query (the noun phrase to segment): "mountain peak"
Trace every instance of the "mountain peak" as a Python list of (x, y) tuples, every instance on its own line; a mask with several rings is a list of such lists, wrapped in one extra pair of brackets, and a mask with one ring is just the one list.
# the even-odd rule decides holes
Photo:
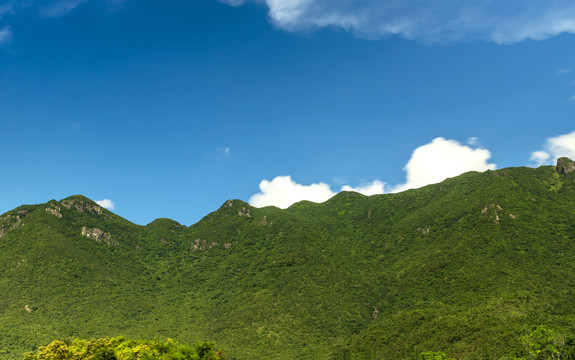
[(96, 203), (92, 200), (82, 195), (78, 194), (79, 195), (73, 195), (60, 200), (60, 202), (69, 201), (73, 201), (87, 203), (94, 204)]
[(80, 212), (88, 211), (90, 213), (94, 215), (101, 215), (104, 211), (102, 207), (92, 200), (82, 195), (74, 195), (61, 200), (60, 204), (69, 209), (74, 209)]
[(556, 169), (558, 173), (563, 175), (575, 171), (575, 161), (572, 160), (566, 157), (562, 157), (557, 160), (557, 162)]

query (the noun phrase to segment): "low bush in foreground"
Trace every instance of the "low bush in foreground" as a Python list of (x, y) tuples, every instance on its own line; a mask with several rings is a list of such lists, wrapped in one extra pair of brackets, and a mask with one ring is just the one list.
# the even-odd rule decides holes
[(24, 360), (140, 360), (226, 360), (225, 356), (220, 350), (216, 350), (213, 343), (202, 342), (192, 346), (181, 344), (169, 339), (165, 342), (154, 340), (143, 341), (129, 340), (123, 337), (105, 338), (86, 340), (77, 339), (71, 342), (56, 340), (46, 346), (42, 346), (36, 351), (24, 354)]

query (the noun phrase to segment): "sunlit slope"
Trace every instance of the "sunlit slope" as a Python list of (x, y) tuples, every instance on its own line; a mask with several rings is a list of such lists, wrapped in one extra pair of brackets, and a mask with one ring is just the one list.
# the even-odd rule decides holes
[(575, 299), (573, 288), (575, 277), (575, 211), (574, 174), (560, 175), (552, 168), (545, 167), (534, 170), (525, 168), (508, 169), (480, 174), (467, 174), (438, 185), (402, 194), (401, 201), (413, 204), (412, 213), (396, 223), (392, 234), (380, 238), (389, 241), (389, 254), (382, 250), (381, 271), (382, 310), (374, 322), (351, 341), (350, 352), (360, 359), (369, 355), (375, 358), (413, 357), (425, 350), (444, 350), (460, 358), (496, 358), (513, 352), (520, 343), (518, 337), (528, 332), (537, 324), (550, 324), (572, 330)]
[(554, 167), (534, 168), (513, 168), (462, 175), (442, 183), (400, 193), (367, 197), (344, 191), (322, 205), (303, 201), (283, 211), (272, 207), (257, 209), (239, 200), (231, 200), (193, 226), (186, 227), (165, 218), (144, 226), (134, 225), (81, 196), (16, 209), (0, 217), (0, 349), (9, 357), (57, 338), (113, 336), (121, 335), (137, 338), (170, 337), (183, 342), (214, 340), (230, 357), (277, 359), (336, 358), (347, 352), (352, 358), (414, 358), (423, 350), (443, 350), (455, 357), (475, 358), (498, 357), (514, 350), (520, 336), (543, 323), (566, 329), (573, 324), (575, 271), (575, 173), (559, 174)]

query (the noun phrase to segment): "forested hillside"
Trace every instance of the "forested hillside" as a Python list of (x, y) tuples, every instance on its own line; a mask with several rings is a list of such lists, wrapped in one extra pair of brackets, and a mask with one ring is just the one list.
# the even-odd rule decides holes
[(323, 204), (300, 202), (285, 210), (272, 207), (255, 208), (239, 200), (230, 200), (193, 226), (186, 227), (167, 219), (159, 219), (145, 226), (135, 225), (80, 195), (39, 205), (24, 205), (0, 216), (0, 358), (14, 359), (56, 339), (115, 337), (174, 339), (181, 342), (215, 341), (231, 359), (325, 359), (346, 357), (353, 359), (415, 359), (423, 351), (444, 351), (454, 358), (479, 359), (527, 355), (520, 339), (541, 324), (560, 333), (570, 333), (575, 320), (575, 177), (571, 161), (564, 158), (560, 167), (512, 168), (462, 175), (431, 186), (399, 193), (366, 197), (356, 193), (342, 192)]

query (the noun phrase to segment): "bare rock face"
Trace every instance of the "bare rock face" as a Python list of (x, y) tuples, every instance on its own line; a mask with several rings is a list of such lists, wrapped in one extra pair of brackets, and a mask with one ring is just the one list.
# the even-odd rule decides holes
[(246, 217), (251, 218), (250, 208), (242, 207), (242, 209), (238, 211), (238, 216), (242, 217)]
[[(220, 246), (221, 245), (217, 242), (213, 242), (213, 241), (208, 243), (206, 240), (202, 240), (198, 238), (193, 241), (190, 246), (190, 251), (192, 252), (209, 250), (216, 246)], [(224, 246), (227, 249), (231, 248), (231, 243), (224, 243), (223, 247)]]
[(22, 225), (22, 219), (29, 213), (25, 210), (21, 210), (14, 214), (7, 214), (0, 217), (0, 238), (2, 237), (11, 230), (16, 228)]
[(109, 245), (119, 245), (118, 241), (112, 238), (111, 234), (104, 231), (98, 228), (91, 228), (83, 227), (82, 230), (82, 235), (83, 235), (98, 242), (103, 242)]
[[(486, 206), (481, 210), (481, 215), (490, 219), (493, 220), (496, 225), (502, 220), (504, 214), (503, 211), (504, 210), (500, 205), (496, 204), (490, 204)], [(515, 215), (510, 214), (510, 217), (513, 217)]]
[(575, 161), (572, 160), (566, 157), (562, 157), (557, 160), (557, 162), (556, 169), (558, 173), (564, 175), (572, 172), (575, 171)]
[(61, 203), (63, 206), (69, 209), (74, 209), (79, 212), (83, 212), (86, 211), (94, 215), (102, 215), (103, 211), (102, 207), (77, 200), (63, 200)]
[(52, 203), (46, 208), (46, 212), (55, 216), (59, 218), (61, 218), (63, 217), (61, 213), (60, 214), (61, 209), (59, 204), (57, 203)]

